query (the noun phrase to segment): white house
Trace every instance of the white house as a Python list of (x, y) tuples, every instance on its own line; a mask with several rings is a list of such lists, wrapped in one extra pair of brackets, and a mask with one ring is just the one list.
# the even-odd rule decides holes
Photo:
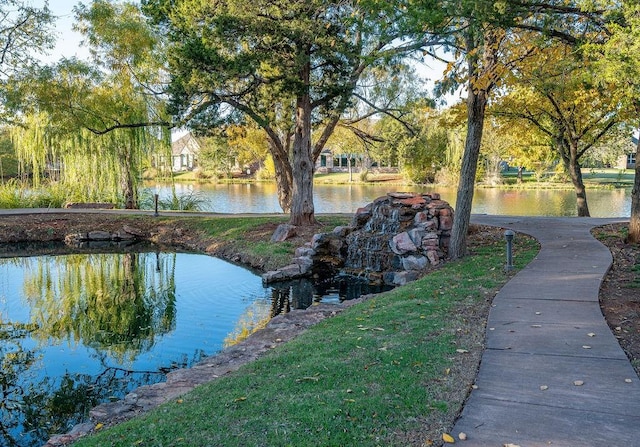
[(172, 142), (172, 170), (175, 172), (193, 170), (197, 165), (197, 160), (201, 147), (196, 138), (189, 132), (180, 138)]

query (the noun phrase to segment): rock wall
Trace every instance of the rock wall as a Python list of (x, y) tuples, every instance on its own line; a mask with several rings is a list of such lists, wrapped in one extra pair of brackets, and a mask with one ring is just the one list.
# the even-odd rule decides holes
[(450, 205), (441, 199), (439, 194), (389, 193), (357, 211), (350, 225), (336, 228), (330, 233), (317, 234), (307, 246), (298, 248), (292, 264), (275, 272), (267, 272), (263, 277), (266, 283), (294, 277), (313, 275), (325, 276), (339, 272), (365, 277), (371, 281), (399, 285), (417, 279), (431, 266), (438, 265), (446, 257), (454, 213)]

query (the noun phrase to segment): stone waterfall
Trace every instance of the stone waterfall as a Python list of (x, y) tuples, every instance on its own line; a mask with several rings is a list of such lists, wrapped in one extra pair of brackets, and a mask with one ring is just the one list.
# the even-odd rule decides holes
[(335, 228), (331, 233), (316, 234), (310, 243), (297, 249), (292, 264), (274, 272), (268, 272), (262, 277), (266, 283), (306, 276), (326, 277), (340, 273), (362, 277), (372, 282), (399, 285), (417, 279), (431, 267), (440, 264), (446, 257), (454, 213), (450, 205), (436, 193), (389, 193), (357, 211), (350, 225)]

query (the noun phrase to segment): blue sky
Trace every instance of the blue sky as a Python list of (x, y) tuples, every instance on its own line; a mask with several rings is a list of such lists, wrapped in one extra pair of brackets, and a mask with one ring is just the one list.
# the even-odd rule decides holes
[[(76, 56), (82, 58), (87, 57), (88, 51), (80, 47), (80, 42), (82, 38), (79, 34), (72, 31), (74, 19), (73, 7), (82, 2), (78, 0), (49, 0), (49, 8), (57, 18), (56, 22), (57, 40), (55, 48), (45, 60), (53, 62), (58, 60), (62, 57), (71, 57)], [(42, 0), (32, 0), (32, 5), (36, 7), (42, 7), (46, 1)]]

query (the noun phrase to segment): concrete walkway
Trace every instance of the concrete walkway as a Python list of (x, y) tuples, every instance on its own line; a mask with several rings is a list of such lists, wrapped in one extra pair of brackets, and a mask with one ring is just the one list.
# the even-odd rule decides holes
[(468, 440), (462, 443), (465, 447), (516, 445), (523, 447), (551, 446), (584, 447), (640, 446), (640, 382), (631, 365), (603, 318), (598, 302), (599, 286), (612, 261), (609, 250), (592, 237), (589, 230), (594, 226), (616, 221), (611, 219), (483, 216), (475, 215), (471, 222), (505, 227), (534, 236), (542, 244), (539, 255), (502, 288), (494, 299), (487, 326), (487, 348), (483, 355), (476, 384), (452, 433), (457, 440), (459, 433), (464, 432)]

